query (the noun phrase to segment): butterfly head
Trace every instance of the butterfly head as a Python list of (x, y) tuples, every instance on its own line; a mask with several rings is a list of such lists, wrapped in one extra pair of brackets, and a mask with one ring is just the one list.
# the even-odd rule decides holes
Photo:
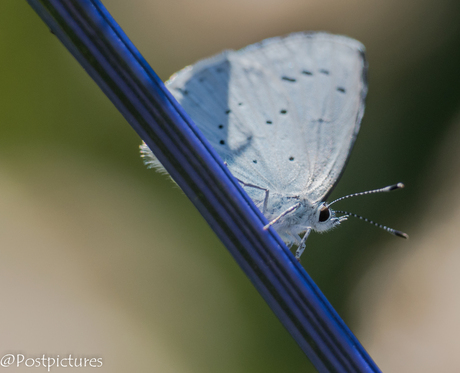
[(318, 232), (324, 232), (329, 230), (337, 226), (348, 218), (348, 215), (337, 217), (334, 210), (330, 209), (327, 203), (323, 202), (318, 205), (316, 210), (312, 224), (312, 229)]
[[(374, 222), (357, 214), (344, 211), (334, 211), (330, 209), (330, 206), (335, 203), (348, 198), (370, 194), (393, 191), (405, 187), (401, 182), (387, 187), (352, 194), (339, 198), (329, 203), (322, 202), (318, 206), (316, 213), (317, 221), (316, 226), (311, 227), (315, 230), (321, 232), (326, 231), (336, 226), (347, 219), (350, 216), (358, 218), (378, 227), (394, 235), (407, 239), (409, 236), (405, 233)], [(339, 217), (334, 216), (336, 212), (346, 214)]]

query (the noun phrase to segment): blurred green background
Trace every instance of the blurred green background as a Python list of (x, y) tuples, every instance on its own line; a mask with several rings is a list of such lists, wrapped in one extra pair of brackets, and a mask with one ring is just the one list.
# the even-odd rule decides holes
[[(270, 372), (315, 371), (185, 195), (166, 177), (144, 167), (138, 154), (139, 137), (25, 1), (0, 1), (0, 299), (0, 354), (19, 352), (31, 357), (47, 355), (102, 357), (104, 364), (98, 371), (211, 372)], [(163, 81), (186, 65), (226, 49), (237, 49), (265, 38), (303, 30), (320, 30), (352, 36), (365, 44), (369, 63), (369, 92), (363, 125), (346, 172), (331, 198), (403, 181), (407, 189), (393, 193), (344, 201), (340, 207), (409, 233), (410, 241), (401, 240), (354, 219), (328, 234), (312, 234), (301, 262), (383, 371), (391, 372), (457, 371), (460, 361), (457, 337), (460, 331), (460, 195), (460, 3), (456, 0), (251, 0), (215, 1), (105, 0), (106, 6)]]

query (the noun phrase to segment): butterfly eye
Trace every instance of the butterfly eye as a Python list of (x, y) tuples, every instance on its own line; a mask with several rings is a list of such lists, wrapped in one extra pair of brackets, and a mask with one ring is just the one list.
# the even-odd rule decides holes
[(328, 220), (330, 216), (330, 211), (328, 207), (323, 206), (320, 211), (319, 218), (319, 222), (324, 222)]

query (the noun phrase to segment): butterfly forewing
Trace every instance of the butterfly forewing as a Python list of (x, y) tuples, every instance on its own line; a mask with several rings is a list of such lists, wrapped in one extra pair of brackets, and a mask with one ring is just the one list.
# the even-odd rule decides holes
[[(228, 51), (216, 57), (202, 61), (175, 74), (166, 85), (227, 164), (232, 173), (241, 181), (278, 193), (291, 196), (306, 195), (312, 202), (324, 199), (340, 177), (358, 132), (364, 109), (364, 100), (366, 93), (364, 47), (358, 42), (350, 38), (322, 33), (300, 33), (281, 38), (269, 39), (236, 52)], [(248, 188), (251, 197), (260, 205), (263, 195), (258, 189)]]

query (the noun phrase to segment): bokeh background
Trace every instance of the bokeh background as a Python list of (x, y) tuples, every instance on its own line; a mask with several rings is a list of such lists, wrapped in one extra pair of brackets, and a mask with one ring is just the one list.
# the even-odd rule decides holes
[[(24, 0), (1, 0), (0, 5), (0, 300), (0, 355), (11, 352), (32, 357), (66, 355), (103, 358), (104, 366), (97, 371), (206, 372), (304, 372), (315, 371), (187, 198), (168, 178), (144, 167), (138, 153), (139, 137)], [(457, 372), (460, 365), (460, 192), (460, 3), (456, 0), (194, 0), (104, 0), (105, 5), (163, 80), (182, 67), (227, 48), (237, 49), (269, 37), (305, 30), (320, 30), (349, 35), (364, 43), (368, 52), (370, 88), (362, 128), (347, 169), (332, 198), (402, 181), (407, 185), (403, 191), (344, 201), (340, 207), (409, 233), (410, 241), (401, 240), (354, 219), (328, 234), (311, 236), (302, 263), (384, 372)]]

